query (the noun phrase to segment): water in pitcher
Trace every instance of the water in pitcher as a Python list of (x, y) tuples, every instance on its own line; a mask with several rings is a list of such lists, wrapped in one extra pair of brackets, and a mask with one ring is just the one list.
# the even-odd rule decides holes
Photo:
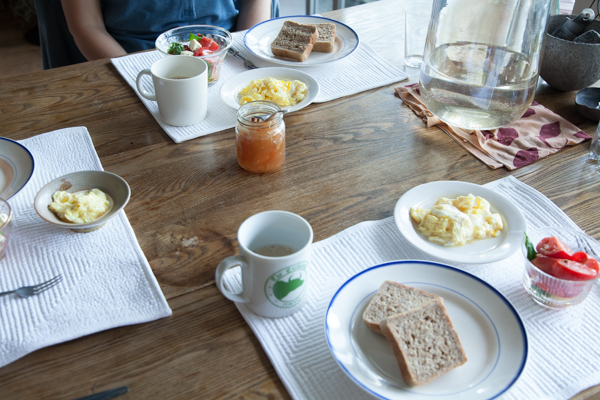
[(537, 65), (532, 66), (525, 55), (500, 47), (471, 42), (461, 42), (441, 45), (433, 50), (427, 57), (421, 71), (420, 81), (423, 100), (431, 112), (448, 124), (466, 129), (476, 129), (481, 130), (497, 128), (516, 120), (523, 115), (533, 100), (538, 78), (538, 70)]

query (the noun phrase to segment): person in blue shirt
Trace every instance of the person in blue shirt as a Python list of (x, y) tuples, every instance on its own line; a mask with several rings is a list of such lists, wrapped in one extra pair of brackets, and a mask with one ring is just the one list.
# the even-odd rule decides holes
[(215, 25), (231, 31), (248, 29), (258, 23), (271, 18), (272, 0), (61, 0), (68, 27), (78, 48), (87, 60), (121, 56), (133, 52), (154, 48), (156, 38), (163, 32), (179, 26), (202, 24)]

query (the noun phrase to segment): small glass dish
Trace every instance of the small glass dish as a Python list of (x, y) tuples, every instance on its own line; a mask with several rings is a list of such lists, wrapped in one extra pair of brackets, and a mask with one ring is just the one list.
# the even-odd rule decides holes
[(212, 54), (198, 57), (204, 60), (208, 64), (209, 68), (208, 86), (215, 84), (219, 77), (222, 64), (227, 53), (233, 42), (232, 36), (230, 32), (220, 27), (209, 25), (190, 25), (172, 29), (163, 33), (156, 39), (155, 44), (156, 48), (162, 53), (167, 56), (172, 56), (167, 52), (172, 42), (177, 42), (188, 45), (190, 34), (198, 35), (201, 34), (214, 40), (219, 45), (219, 49)]
[(9, 204), (4, 200), (0, 198), (0, 259), (2, 258), (7, 247), (12, 226), (12, 221), (13, 217), (12, 210)]
[[(561, 309), (576, 305), (584, 301), (598, 279), (586, 280), (574, 281), (557, 278), (543, 271), (527, 259), (527, 250), (524, 237), (521, 248), (525, 259), (525, 266), (523, 278), (524, 287), (536, 303), (551, 309)], [(562, 227), (545, 227), (527, 233), (530, 243), (535, 247), (544, 238), (554, 236), (558, 238), (574, 252), (584, 251), (597, 260), (600, 260), (600, 245), (595, 239), (580, 231)]]

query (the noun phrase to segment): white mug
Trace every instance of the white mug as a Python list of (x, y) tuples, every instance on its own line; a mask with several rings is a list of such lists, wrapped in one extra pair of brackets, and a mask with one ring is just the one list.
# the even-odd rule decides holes
[[(197, 57), (185, 56), (169, 56), (154, 63), (151, 68), (140, 71), (136, 80), (137, 89), (142, 96), (151, 101), (157, 101), (161, 118), (165, 123), (175, 126), (186, 126), (198, 123), (205, 118), (207, 111), (208, 66), (205, 61)], [(151, 75), (154, 88), (154, 94), (142, 87), (141, 80), (144, 75)]]
[[(245, 303), (250, 310), (259, 315), (274, 318), (289, 316), (302, 308), (306, 301), (310, 276), (310, 263), (313, 234), (311, 226), (304, 218), (286, 211), (266, 211), (254, 215), (243, 222), (237, 232), (241, 255), (225, 258), (216, 269), (216, 285), (223, 295), (234, 302)], [(224, 287), (223, 276), (228, 269), (235, 266), (241, 266), (242, 282), (242, 293), (234, 293)]]

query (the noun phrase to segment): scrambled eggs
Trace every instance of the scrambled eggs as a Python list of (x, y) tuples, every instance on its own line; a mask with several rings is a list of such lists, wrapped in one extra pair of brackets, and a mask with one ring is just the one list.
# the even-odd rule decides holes
[(308, 89), (305, 83), (297, 80), (291, 81), (285, 81), (272, 78), (252, 81), (239, 92), (239, 104), (242, 105), (252, 101), (263, 100), (271, 101), (277, 104), (281, 107), (286, 106), (292, 106), (303, 100), (308, 93)]
[(108, 211), (110, 206), (109, 200), (106, 194), (98, 189), (93, 189), (74, 193), (70, 193), (63, 191), (58, 191), (54, 193), (52, 197), (53, 201), (48, 207), (57, 217), (66, 222), (71, 222), (76, 224), (80, 224), (94, 221)]
[(473, 240), (499, 236), (503, 228), (503, 221), (501, 215), (490, 211), (490, 203), (484, 198), (470, 194), (453, 199), (443, 198), (438, 200), (430, 210), (415, 206), (411, 208), (410, 215), (418, 225), (417, 229), (431, 241), (447, 246), (463, 245)]

